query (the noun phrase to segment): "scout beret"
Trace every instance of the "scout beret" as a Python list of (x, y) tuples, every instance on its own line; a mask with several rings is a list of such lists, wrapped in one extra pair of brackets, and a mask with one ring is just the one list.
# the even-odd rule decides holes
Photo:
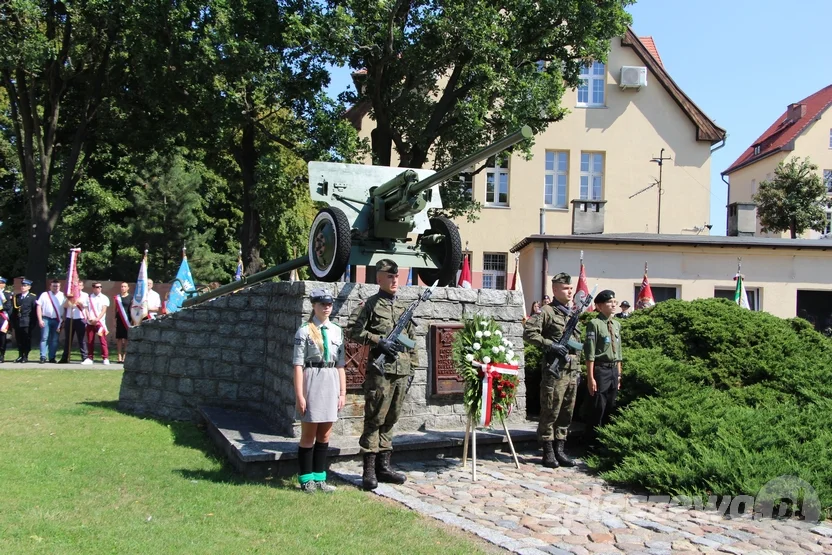
[(566, 273), (562, 272), (555, 275), (552, 279), (552, 283), (571, 284), (571, 276)]
[(312, 291), (310, 296), (313, 303), (320, 303), (333, 304), (333, 298), (330, 293), (323, 289), (317, 289)]
[(595, 303), (605, 303), (615, 298), (615, 292), (611, 290), (602, 290), (595, 298)]
[(7, 283), (7, 280), (5, 278), (1, 277), (0, 278), (0, 283), (5, 283), (3, 284)]
[(31, 280), (27, 279), (23, 279), (21, 283), (24, 285), (31, 286), (33, 282)]
[(625, 300), (619, 305), (622, 307), (626, 308), (631, 306), (629, 302)]
[(381, 272), (398, 273), (398, 268), (397, 263), (389, 259), (381, 259), (376, 264), (376, 271)]

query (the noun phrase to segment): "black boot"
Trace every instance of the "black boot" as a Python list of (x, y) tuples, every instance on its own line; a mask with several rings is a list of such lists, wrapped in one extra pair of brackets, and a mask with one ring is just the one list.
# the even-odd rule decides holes
[(370, 491), (376, 489), (378, 485), (378, 482), (376, 476), (376, 453), (365, 453), (363, 456), (363, 467), (362, 486), (365, 491)]
[(543, 441), (543, 456), (542, 463), (544, 467), (551, 468), (558, 468), (559, 465), (555, 457), (553, 446), (551, 441)]
[(46, 358), (42, 356), (41, 355), (39, 362), (41, 364), (45, 364), (46, 362)]
[(5, 361), (5, 351), (0, 351), (0, 363), (4, 363)]
[(383, 451), (385, 452), (380, 452), (376, 461), (376, 471), (379, 482), (398, 484), (399, 485), (405, 483), (406, 477), (404, 474), (395, 472), (390, 466), (392, 451)]
[(14, 362), (16, 363), (20, 363), (24, 362), (24, 358), (23, 356), (19, 356)]
[(565, 440), (556, 440), (555, 458), (560, 465), (566, 467), (571, 467), (575, 466), (575, 462), (565, 454), (564, 449), (565, 444)]

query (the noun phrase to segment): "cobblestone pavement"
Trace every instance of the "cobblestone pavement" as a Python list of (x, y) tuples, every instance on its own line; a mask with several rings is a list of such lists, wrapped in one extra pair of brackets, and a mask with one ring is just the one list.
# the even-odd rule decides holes
[[(656, 555), (675, 553), (725, 553), (767, 555), (794, 553), (832, 553), (832, 524), (812, 523), (794, 520), (753, 519), (743, 516), (728, 519), (714, 511), (695, 510), (666, 502), (658, 502), (615, 488), (587, 471), (586, 467), (547, 469), (539, 465), (540, 455), (520, 453), (520, 470), (516, 469), (510, 456), (498, 453), (478, 458), (476, 482), (472, 482), (470, 460), (466, 469), (457, 458), (418, 462), (394, 463), (397, 468), (406, 472), (409, 480), (402, 486), (380, 485), (375, 493), (397, 501), (419, 512), (472, 533), (509, 551), (525, 555), (542, 554), (642, 553)], [(361, 462), (340, 462), (332, 465), (331, 472), (360, 487)]]

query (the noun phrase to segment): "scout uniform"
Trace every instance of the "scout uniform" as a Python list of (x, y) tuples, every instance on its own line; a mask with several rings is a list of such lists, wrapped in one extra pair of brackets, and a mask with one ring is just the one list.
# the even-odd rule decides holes
[[(301, 416), (301, 421), (308, 423), (331, 423), (337, 420), (338, 404), (341, 391), (339, 369), (343, 369), (345, 364), (345, 347), (342, 329), (330, 320), (323, 324), (312, 312), (313, 316), (297, 330), (294, 340), (293, 366), (303, 368), (303, 395), (306, 402), (305, 412)], [(299, 447), (298, 452), (299, 471), (298, 478), (303, 492), (311, 493), (318, 489), (327, 492), (335, 491), (336, 487), (326, 484), (326, 460), (329, 444), (317, 441), (313, 447)], [(312, 291), (311, 298), (312, 303), (333, 304), (333, 297), (323, 289)]]
[[(608, 318), (601, 314), (587, 325), (584, 346), (585, 361), (594, 363), (592, 372), (596, 385), (596, 391), (593, 397), (593, 411), (589, 423), (592, 427), (593, 437), (596, 428), (608, 422), (611, 411), (614, 407), (617, 394), (621, 360), (622, 360), (620, 322), (614, 317)], [(594, 299), (597, 304), (607, 302), (616, 296), (613, 291), (604, 290)]]
[(0, 363), (4, 363), (7, 339), (7, 334), (11, 329), (10, 315), (12, 308), (11, 295), (5, 291), (5, 286), (8, 281), (4, 278), (0, 277)]
[(29, 291), (32, 281), (27, 279), (23, 279), (21, 284), (26, 287), (25, 291), (13, 296), (12, 301), (12, 315), (11, 320), (14, 327), (19, 351), (19, 357), (14, 361), (17, 363), (28, 363), (28, 355), (31, 349), (31, 337), (36, 332), (38, 325), (36, 315), (36, 303), (37, 299), (35, 295)]
[[(358, 343), (371, 345), (363, 387), (365, 396), (364, 428), (359, 443), (364, 459), (364, 489), (374, 489), (378, 481), (402, 484), (405, 480), (405, 475), (393, 472), (390, 466), (392, 451), (392, 430), (399, 418), (405, 399), (408, 381), (413, 372), (416, 361), (415, 356), (398, 343), (398, 353), (389, 352), (394, 346), (385, 339), (408, 307), (408, 303), (403, 302), (390, 293), (381, 290), (354, 311), (349, 320), (348, 336)], [(376, 264), (377, 274), (384, 272), (393, 274), (398, 272), (397, 263), (384, 258)], [(383, 366), (385, 375), (380, 374), (369, 362), (386, 352), (386, 361)], [(410, 339), (415, 340), (414, 326), (411, 320), (406, 329), (406, 334)]]
[[(563, 451), (574, 408), (580, 370), (577, 345), (580, 344), (580, 333), (577, 327), (569, 341), (573, 344), (562, 354), (557, 353), (555, 345), (560, 339), (567, 322), (572, 313), (571, 309), (553, 298), (550, 304), (543, 306), (540, 313), (530, 318), (524, 326), (524, 340), (537, 346), (543, 350), (540, 401), (541, 408), (537, 432), (538, 440), (542, 443), (544, 452), (543, 464), (548, 467), (573, 466), (574, 462)], [(565, 273), (559, 273), (553, 277), (552, 284), (571, 284), (571, 276)], [(560, 377), (556, 376), (547, 370), (556, 357), (561, 358)]]

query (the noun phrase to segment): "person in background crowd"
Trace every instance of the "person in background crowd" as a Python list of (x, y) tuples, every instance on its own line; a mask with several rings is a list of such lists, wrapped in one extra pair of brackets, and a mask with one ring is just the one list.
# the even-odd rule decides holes
[(64, 350), (61, 358), (58, 364), (65, 364), (70, 362), (72, 341), (77, 341), (78, 344), (82, 362), (87, 358), (86, 326), (85, 315), (89, 300), (89, 295), (83, 291), (84, 287), (84, 281), (79, 279), (78, 288), (80, 293), (78, 300), (71, 296), (67, 296), (64, 306), (65, 309), (62, 327), (64, 332)]
[(121, 303), (121, 307), (115, 305), (116, 313), (116, 342), (118, 358), (118, 363), (123, 363), (125, 357), (128, 338), (130, 308), (132, 303), (132, 297), (129, 293), (129, 284), (123, 281), (120, 285), (120, 294), (114, 299), (114, 303)]
[(542, 302), (541, 300), (541, 305), (544, 306), (550, 304), (551, 300), (550, 296), (548, 295), (544, 295)]
[(21, 283), (21, 293), (13, 296), (12, 301), (12, 311), (11, 320), (14, 327), (19, 353), (19, 357), (14, 361), (17, 363), (27, 363), (29, 353), (31, 350), (31, 339), (39, 330), (37, 322), (36, 313), (37, 298), (34, 294), (30, 292), (32, 281), (24, 278)]
[(628, 301), (625, 300), (620, 303), (621, 311), (614, 316), (620, 318), (628, 318), (632, 315), (631, 306)]
[(162, 304), (159, 294), (153, 290), (154, 282), (152, 279), (147, 279), (147, 289), (148, 317), (151, 319), (158, 317)]
[(106, 326), (106, 313), (110, 303), (109, 298), (102, 293), (102, 284), (96, 281), (93, 285), (93, 293), (89, 295), (86, 316), (87, 357), (81, 364), (88, 365), (93, 364), (95, 338), (98, 337), (101, 345), (102, 362), (106, 365), (110, 365), (109, 356), (109, 350), (107, 336), (109, 332)]
[(621, 371), (622, 357), (620, 323), (612, 316), (616, 309), (615, 293), (610, 290), (603, 290), (597, 296), (594, 301), (600, 315), (587, 324), (584, 346), (584, 352), (587, 369), (587, 383), (589, 395), (593, 397), (593, 408), (592, 415), (588, 423), (591, 427), (590, 442), (595, 441), (597, 428), (607, 423), (614, 408), (618, 390), (621, 385)]
[(11, 295), (5, 291), (7, 280), (0, 276), (0, 363), (4, 363), (7, 341), (7, 335), (12, 328), (10, 317), (12, 309)]
[(36, 312), (39, 326), (41, 330), (40, 343), (40, 363), (44, 364), (47, 360), (51, 363), (56, 363), (56, 356), (59, 340), (61, 326), (63, 322), (62, 309), (66, 299), (60, 289), (60, 280), (53, 279), (50, 284), (50, 290), (42, 293), (37, 300)]
[(529, 316), (529, 318), (541, 312), (541, 305), (539, 301), (534, 301), (531, 308), (531, 312)]
[(298, 450), (299, 480), (302, 491), (312, 493), (318, 490), (329, 493), (335, 491), (335, 487), (326, 483), (326, 461), (331, 429), (339, 411), (345, 404), (346, 386), (345, 367), (345, 345), (342, 329), (328, 319), (332, 311), (333, 298), (326, 290), (319, 289), (312, 292), (313, 311), (308, 320), (295, 333), (293, 362), (296, 403), (298, 411), (301, 415), (301, 437)]

